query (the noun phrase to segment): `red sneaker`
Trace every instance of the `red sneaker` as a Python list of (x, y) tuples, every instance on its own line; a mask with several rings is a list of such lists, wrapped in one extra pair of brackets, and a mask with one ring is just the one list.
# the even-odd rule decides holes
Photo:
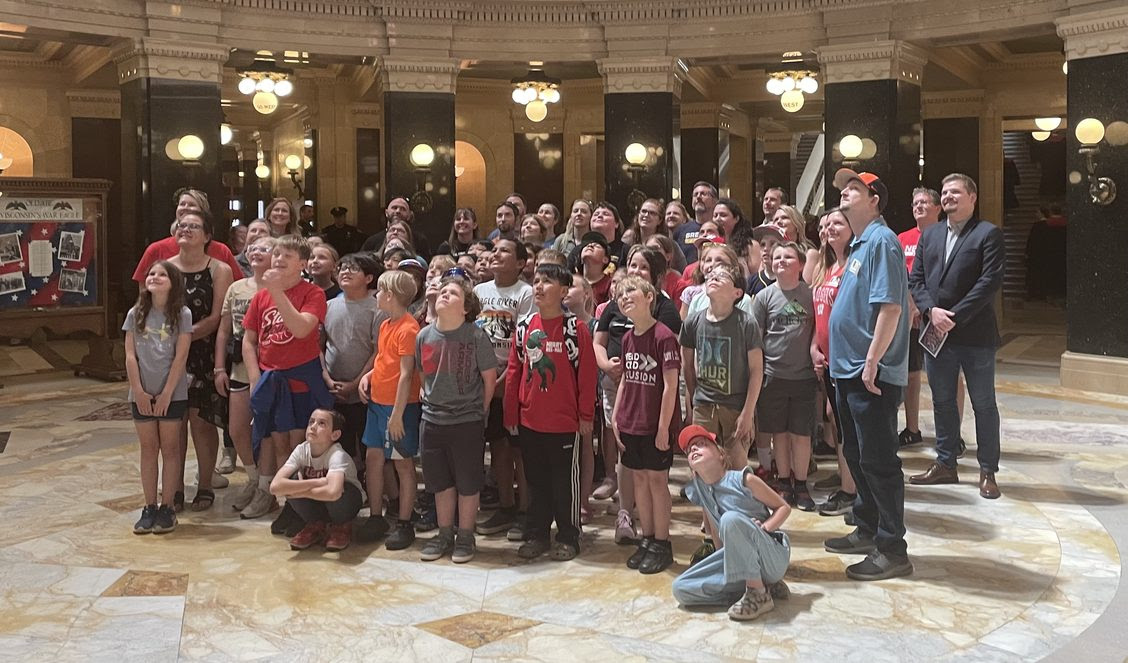
[(314, 545), (319, 543), (325, 538), (326, 530), (326, 524), (323, 522), (310, 522), (304, 526), (302, 530), (290, 540), (290, 546), (292, 550), (304, 550)]
[(754, 475), (761, 479), (766, 484), (771, 488), (778, 491), (777, 479), (776, 474), (773, 470), (761, 466), (754, 469)]
[(328, 536), (325, 546), (327, 551), (342, 551), (350, 545), (352, 537), (352, 522), (342, 524), (336, 524), (328, 526)]

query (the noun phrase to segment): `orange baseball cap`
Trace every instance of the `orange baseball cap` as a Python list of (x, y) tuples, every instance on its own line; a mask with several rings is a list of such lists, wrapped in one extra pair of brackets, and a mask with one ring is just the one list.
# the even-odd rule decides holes
[(693, 440), (698, 437), (704, 437), (712, 442), (716, 443), (716, 436), (700, 425), (690, 425), (682, 430), (678, 438), (678, 444), (683, 453), (685, 453)]
[(833, 182), (834, 186), (840, 190), (844, 189), (847, 184), (853, 180), (858, 180), (875, 194), (879, 197), (878, 213), (882, 212), (886, 206), (888, 201), (888, 190), (886, 186), (878, 176), (874, 174), (866, 172), (859, 173), (849, 168), (841, 168), (835, 174)]

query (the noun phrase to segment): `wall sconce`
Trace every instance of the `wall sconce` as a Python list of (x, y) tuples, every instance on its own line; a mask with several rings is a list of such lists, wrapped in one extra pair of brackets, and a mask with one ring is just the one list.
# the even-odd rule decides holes
[(1079, 152), (1085, 159), (1090, 198), (1093, 203), (1104, 206), (1112, 203), (1116, 197), (1116, 185), (1110, 177), (1096, 176), (1096, 156), (1099, 151), (1099, 144), (1105, 137), (1105, 126), (1101, 121), (1094, 118), (1086, 118), (1079, 122), (1075, 128), (1075, 136), (1081, 144)]
[(189, 134), (182, 137), (170, 139), (166, 144), (165, 151), (167, 157), (174, 161), (181, 162), (187, 165), (198, 165), (199, 159), (203, 154), (205, 150), (204, 144), (201, 138), (193, 134)]
[(296, 189), (297, 193), (299, 199), (304, 198), (304, 192), (302, 186), (302, 181), (298, 174), (303, 165), (303, 158), (296, 154), (290, 154), (285, 157), (284, 164), (287, 169), (291, 181)]
[(233, 131), (230, 125), (226, 124), (221, 124), (220, 129), (220, 141), (221, 145), (226, 145), (230, 143), (233, 138)]
[(627, 200), (632, 218), (646, 199), (646, 194), (640, 190), (641, 173), (646, 169), (645, 163), (648, 157), (648, 150), (642, 143), (632, 142), (626, 148), (624, 154), (627, 164), (627, 168), (632, 177), (634, 187), (628, 196)]
[(257, 178), (264, 180), (270, 177), (271, 170), (268, 165), (263, 164), (259, 164), (256, 168), (254, 172)]
[(1040, 131), (1047, 132), (1053, 131), (1061, 125), (1062, 119), (1059, 117), (1046, 117), (1042, 118), (1037, 118), (1033, 121)]
[(419, 143), (412, 148), (409, 159), (415, 170), (416, 178), (416, 190), (411, 196), (410, 202), (412, 209), (422, 213), (428, 212), (433, 206), (433, 199), (427, 189), (430, 185), (429, 180), (431, 172), (431, 167), (435, 158), (435, 151), (431, 146), (425, 143)]
[(856, 135), (848, 134), (839, 141), (838, 147), (839, 151), (843, 158), (843, 164), (848, 166), (857, 165), (858, 159), (862, 153), (864, 145), (861, 138)]

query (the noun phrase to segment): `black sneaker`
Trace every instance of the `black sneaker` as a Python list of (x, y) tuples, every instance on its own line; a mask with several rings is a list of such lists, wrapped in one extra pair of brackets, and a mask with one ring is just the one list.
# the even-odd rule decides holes
[(387, 549), (391, 551), (402, 550), (411, 546), (415, 540), (415, 530), (410, 521), (404, 520), (397, 520), (395, 528), (388, 537), (385, 544)]
[(818, 439), (813, 451), (813, 458), (820, 460), (833, 460), (837, 459), (837, 450), (826, 443), (826, 441), (822, 439)]
[(900, 447), (905, 447), (921, 443), (924, 440), (920, 431), (911, 431), (907, 427), (901, 431), (898, 438)]
[(852, 508), (843, 514), (843, 520), (845, 525), (850, 526), (857, 526), (857, 522), (853, 512)]
[(525, 540), (526, 536), (527, 518), (527, 514), (523, 512), (519, 512), (514, 519), (513, 523), (507, 532), (507, 540), (514, 542), (521, 542)]
[(653, 537), (649, 536), (643, 536), (636, 550), (628, 559), (626, 563), (627, 568), (634, 570), (638, 570), (642, 561), (650, 551), (650, 547)]
[(422, 511), (413, 511), (411, 521), (417, 532), (428, 532), (438, 528), (437, 519), (437, 511), (433, 506), (424, 508)]
[(144, 534), (152, 532), (158, 509), (158, 505), (154, 504), (146, 505), (143, 509), (140, 517), (133, 527), (134, 534)]
[(662, 540), (652, 539), (648, 552), (642, 560), (638, 568), (639, 572), (643, 574), (656, 574), (663, 571), (673, 564), (672, 544), (670, 540)]
[(812, 486), (817, 490), (831, 490), (839, 488), (841, 485), (841, 477), (838, 472), (834, 472), (828, 476), (815, 482)]
[(480, 504), (480, 508), (484, 510), (497, 509), (500, 505), (499, 489), (495, 486), (488, 485), (483, 487), (479, 494)]
[[(271, 524), (271, 533), (275, 535), (283, 535), (293, 527), (297, 521), (299, 532), (304, 525), (300, 525), (302, 521), (288, 500), (277, 518)], [(287, 535), (293, 537), (296, 533)]]
[(839, 490), (830, 495), (826, 501), (818, 507), (818, 513), (823, 516), (829, 516), (842, 515), (852, 510), (856, 495)]
[(484, 521), (476, 525), (475, 529), (478, 535), (490, 535), (508, 531), (513, 526), (517, 511), (515, 505), (514, 507), (500, 508)]
[(794, 507), (797, 505), (797, 489), (795, 483), (794, 475), (787, 479), (780, 479), (777, 491), (788, 505)]
[(876, 549), (873, 537), (867, 534), (863, 534), (860, 529), (856, 529), (845, 537), (837, 537), (828, 539), (824, 541), (824, 549), (828, 552), (839, 554), (868, 554)]
[(355, 530), (354, 537), (358, 543), (373, 543), (381, 539), (388, 533), (389, 527), (388, 521), (382, 516), (378, 515), (371, 515)]
[(799, 510), (807, 512), (813, 512), (816, 506), (810, 494), (806, 480), (797, 480), (794, 485), (795, 505)]
[(518, 556), (524, 559), (533, 559), (539, 557), (545, 553), (551, 548), (551, 542), (547, 539), (532, 539), (524, 543), (519, 547), (517, 552)]
[(874, 550), (863, 561), (847, 567), (846, 571), (847, 577), (855, 580), (866, 581), (880, 580), (910, 575), (914, 572), (913, 565), (907, 556), (892, 555)]
[(176, 529), (177, 523), (176, 515), (173, 507), (169, 505), (161, 505), (158, 509), (153, 522), (152, 532), (158, 534), (168, 533)]

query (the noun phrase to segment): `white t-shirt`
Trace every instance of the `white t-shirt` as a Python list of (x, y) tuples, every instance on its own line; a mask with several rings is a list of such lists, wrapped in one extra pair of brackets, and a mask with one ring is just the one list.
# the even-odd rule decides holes
[(534, 304), (532, 286), (519, 280), (512, 285), (499, 288), (493, 280), (475, 286), (474, 291), (481, 304), (481, 311), (476, 322), (477, 326), (484, 330), (493, 345), (499, 366), (503, 371), (507, 364), (511, 345), (518, 320), (534, 312)]
[(364, 487), (359, 481), (355, 466), (351, 458), (339, 443), (335, 443), (324, 453), (316, 458), (312, 455), (310, 442), (304, 441), (295, 448), (286, 462), (285, 466), (298, 473), (299, 479), (305, 480), (325, 477), (331, 472), (343, 472), (345, 476), (345, 481), (357, 487), (360, 491), (363, 499), (364, 493)]

